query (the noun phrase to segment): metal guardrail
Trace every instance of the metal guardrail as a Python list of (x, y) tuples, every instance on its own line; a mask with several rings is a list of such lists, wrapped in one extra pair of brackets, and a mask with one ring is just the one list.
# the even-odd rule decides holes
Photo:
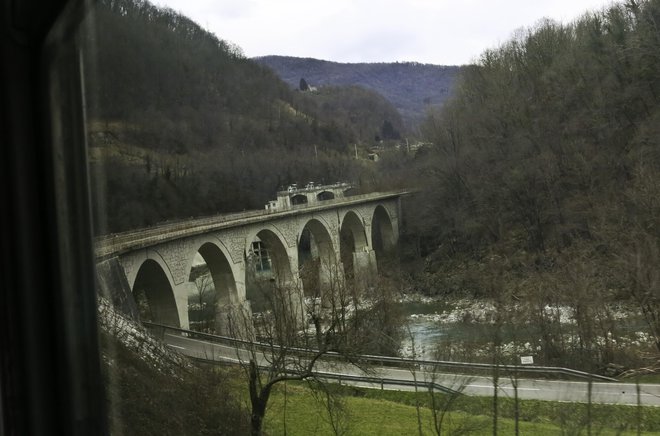
[(318, 378), (336, 380), (341, 384), (342, 381), (360, 382), (380, 385), (382, 390), (385, 385), (422, 387), (431, 390), (436, 390), (447, 394), (458, 395), (463, 393), (458, 391), (437, 383), (418, 380), (418, 381), (411, 380), (384, 378), (343, 374), (339, 374), (320, 372), (313, 372), (314, 376)]
[[(402, 367), (422, 366), (429, 368), (442, 368), (472, 370), (491, 370), (495, 369), (518, 373), (543, 374), (550, 374), (577, 377), (582, 379), (617, 382), (617, 379), (609, 377), (568, 368), (558, 367), (522, 365), (498, 365), (492, 364), (414, 359), (372, 355), (355, 356), (356, 360), (367, 362), (385, 364)], [(144, 326), (148, 328), (159, 328), (163, 330), (170, 330), (185, 334), (188, 337), (204, 338), (210, 342), (256, 346), (261, 350), (273, 349), (273, 345), (262, 343), (255, 343), (243, 340), (173, 327), (155, 323), (143, 322)], [(314, 354), (319, 351), (299, 348), (289, 348), (289, 350), (302, 354)], [(342, 355), (335, 352), (327, 352), (326, 357), (342, 359)]]
[(241, 224), (259, 221), (265, 217), (269, 219), (289, 216), (305, 212), (312, 212), (342, 205), (350, 205), (373, 200), (377, 200), (406, 195), (410, 191), (403, 191), (381, 192), (363, 194), (337, 199), (326, 200), (319, 204), (307, 205), (297, 205), (285, 210), (271, 210), (263, 209), (244, 212), (180, 220), (168, 221), (146, 228), (97, 237), (94, 242), (96, 257), (102, 259), (123, 251), (152, 245), (185, 236), (193, 236), (210, 230), (230, 227)]
[[(386, 385), (393, 386), (404, 386), (421, 387), (428, 390), (432, 390), (452, 395), (461, 395), (464, 393), (448, 387), (434, 382), (423, 381), (419, 380), (410, 380), (368, 376), (364, 376), (348, 374), (341, 374), (313, 371), (312, 376), (318, 379), (336, 380), (340, 384), (343, 382), (366, 383), (374, 385), (379, 385), (382, 391)], [(226, 361), (211, 360), (201, 357), (190, 357), (191, 359), (206, 363), (223, 364), (232, 364), (234, 360)], [(272, 368), (260, 364), (259, 368), (266, 371)], [(298, 373), (290, 371), (288, 373), (294, 375), (300, 375)]]

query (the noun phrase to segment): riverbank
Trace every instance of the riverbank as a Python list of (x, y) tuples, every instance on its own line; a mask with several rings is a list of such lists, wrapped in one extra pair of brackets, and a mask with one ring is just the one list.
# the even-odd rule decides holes
[(492, 362), (494, 358), (503, 363), (517, 364), (522, 356), (531, 357), (536, 364), (566, 366), (585, 370), (606, 372), (611, 375), (617, 375), (628, 369), (657, 365), (658, 355), (652, 336), (646, 330), (642, 315), (634, 306), (621, 303), (608, 305), (587, 322), (574, 307), (559, 304), (534, 307), (523, 302), (499, 307), (492, 301), (484, 299), (454, 298), (440, 298), (414, 294), (404, 294), (398, 299), (406, 319), (406, 334), (399, 351), (403, 356), (427, 359)]

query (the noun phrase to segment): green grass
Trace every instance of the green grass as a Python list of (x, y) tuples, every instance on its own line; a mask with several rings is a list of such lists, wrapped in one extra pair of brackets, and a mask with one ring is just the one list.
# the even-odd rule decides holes
[(640, 383), (653, 383), (660, 384), (660, 373), (655, 373), (651, 374), (646, 374), (637, 376), (633, 376), (622, 379), (622, 382), (633, 383), (639, 382)]
[[(520, 420), (532, 422), (546, 422), (559, 426), (578, 427), (590, 415), (593, 429), (600, 428), (635, 430), (639, 412), (640, 429), (648, 431), (660, 432), (660, 409), (652, 407), (619, 406), (615, 405), (592, 404), (590, 412), (588, 404), (581, 403), (568, 403), (532, 400), (520, 400), (519, 405), (519, 414)], [(418, 394), (410, 392), (385, 391), (370, 389), (361, 389), (365, 396), (369, 398), (385, 399), (410, 405), (414, 405), (416, 401), (426, 407), (431, 407), (430, 395), (426, 392)], [(474, 415), (482, 414), (486, 410), (488, 414), (492, 408), (492, 397), (461, 396), (452, 404), (452, 409)], [(515, 414), (515, 401), (511, 398), (499, 397), (498, 415), (505, 418), (513, 419)], [(441, 402), (444, 397), (438, 395)]]
[[(331, 386), (339, 401), (335, 406), (346, 412), (341, 415), (339, 428), (346, 431), (340, 434), (355, 435), (418, 435), (418, 421), (415, 406), (416, 399), (420, 401), (421, 425), (423, 435), (433, 435), (433, 420), (428, 393), (399, 392)], [(325, 395), (315, 395), (305, 384), (291, 384), (281, 385), (274, 391), (269, 404), (265, 422), (265, 432), (270, 435), (334, 435), (325, 405)], [(588, 414), (587, 405), (537, 401), (520, 401), (520, 435), (587, 434), (586, 418)], [(464, 396), (452, 404), (452, 411), (444, 417), (443, 434), (493, 435), (492, 399)], [(593, 405), (591, 411), (591, 433), (595, 435), (637, 435), (635, 424), (638, 410), (634, 407)], [(505, 435), (514, 434), (513, 401), (501, 397), (499, 410), (498, 433)], [(642, 434), (660, 434), (660, 410), (655, 408), (641, 408), (640, 413)]]

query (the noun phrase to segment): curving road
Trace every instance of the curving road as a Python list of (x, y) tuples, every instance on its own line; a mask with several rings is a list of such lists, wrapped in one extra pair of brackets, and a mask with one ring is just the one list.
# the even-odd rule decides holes
[[(415, 380), (435, 383), (468, 395), (483, 396), (493, 396), (493, 377), (460, 375), (443, 373), (435, 373), (421, 369), (411, 370), (387, 367), (377, 367), (369, 370), (368, 374), (349, 364), (325, 361), (317, 362), (316, 369), (318, 373), (331, 375), (335, 379), (343, 375), (346, 380), (352, 377), (367, 376), (373, 378), (373, 382), (345, 381), (358, 386), (381, 388), (385, 386), (378, 380), (386, 378), (388, 386), (395, 386), (400, 390), (415, 390), (409, 383)], [(591, 403), (655, 406), (660, 408), (660, 384), (642, 384), (638, 385), (631, 383), (609, 382), (592, 382), (591, 387)], [(517, 381), (517, 394), (520, 399), (527, 399), (568, 402), (581, 402), (585, 403), (589, 401), (589, 382), (583, 381), (542, 380), (522, 378)], [(164, 337), (165, 343), (172, 348), (188, 356), (209, 361), (226, 361), (235, 362), (246, 361), (249, 355), (247, 351), (230, 346), (186, 337), (174, 334), (166, 333)], [(498, 385), (498, 395), (515, 397), (514, 381), (502, 370)], [(258, 353), (259, 364), (267, 364), (267, 356)]]

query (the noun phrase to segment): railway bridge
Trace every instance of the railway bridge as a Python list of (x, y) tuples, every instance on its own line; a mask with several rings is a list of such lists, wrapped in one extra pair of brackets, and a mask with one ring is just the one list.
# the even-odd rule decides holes
[[(367, 283), (377, 274), (379, 262), (393, 254), (398, 242), (401, 202), (404, 191), (374, 193), (347, 197), (343, 193), (350, 187), (344, 184), (326, 186), (309, 186), (300, 190), (294, 186), (278, 193), (277, 200), (269, 202), (263, 210), (171, 222), (143, 229), (97, 238), (95, 245), (100, 292), (126, 313), (139, 319), (138, 302), (146, 300), (152, 321), (183, 328), (189, 328), (188, 298), (197, 288), (192, 273), (196, 264), (205, 263), (217, 294), (216, 333), (227, 334), (226, 314), (238, 308), (249, 309), (251, 283), (260, 280), (298, 291), (301, 298), (307, 287), (314, 286), (322, 292), (324, 287), (331, 286), (333, 280), (349, 278), (359, 284)], [(136, 298), (139, 293), (144, 300)]]

